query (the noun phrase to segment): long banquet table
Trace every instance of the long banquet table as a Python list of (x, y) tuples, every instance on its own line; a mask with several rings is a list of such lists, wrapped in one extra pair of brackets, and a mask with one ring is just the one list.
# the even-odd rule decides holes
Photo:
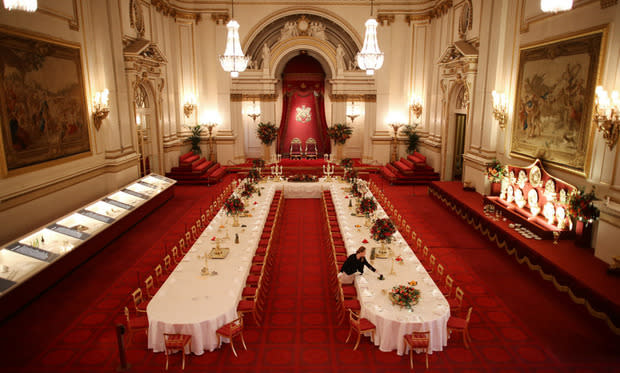
[[(149, 325), (148, 347), (156, 352), (164, 350), (163, 333), (180, 333), (193, 335), (191, 352), (200, 356), (205, 350), (211, 351), (218, 347), (219, 342), (215, 332), (219, 327), (236, 318), (236, 310), (267, 216), (275, 191), (282, 190), (285, 198), (320, 198), (322, 190), (330, 190), (334, 201), (340, 227), (348, 254), (352, 254), (359, 246), (364, 245), (369, 249), (375, 246), (369, 235), (369, 228), (364, 227), (364, 218), (352, 216), (345, 190), (349, 184), (322, 181), (311, 183), (263, 182), (259, 185), (263, 188), (261, 197), (253, 196), (250, 200), (250, 211), (253, 217), (240, 219), (240, 224), (246, 224), (248, 228), (228, 228), (230, 239), (222, 243), (222, 247), (231, 247), (228, 258), (221, 260), (209, 259), (209, 269), (219, 272), (217, 276), (200, 276), (200, 270), (204, 264), (204, 259), (198, 258), (213, 247), (212, 236), (223, 237), (226, 233), (226, 229), (218, 231), (220, 226), (230, 226), (223, 211), (219, 212), (149, 303), (147, 310)], [(391, 263), (388, 259), (376, 259), (374, 266), (387, 278), (380, 282), (375, 274), (367, 270), (355, 280), (363, 315), (377, 326), (374, 342), (382, 351), (396, 351), (400, 355), (406, 352), (403, 336), (414, 331), (431, 331), (431, 351), (441, 351), (447, 343), (447, 321), (450, 315), (448, 303), (399, 232), (390, 246), (396, 254), (404, 257), (404, 265), (394, 264), (396, 275), (389, 275)], [(411, 312), (392, 305), (386, 293), (395, 285), (405, 284), (414, 279), (422, 295), (420, 301)], [(242, 244), (235, 245), (232, 240), (236, 232)], [(378, 217), (387, 216), (379, 206)], [(372, 243), (363, 244), (364, 238)]]
[[(196, 241), (146, 307), (149, 321), (148, 348), (157, 352), (164, 350), (164, 333), (179, 333), (192, 335), (191, 352), (199, 356), (206, 350), (212, 351), (218, 347), (219, 340), (215, 333), (218, 328), (236, 318), (236, 310), (251, 267), (253, 256), (257, 248), (276, 188), (272, 185), (260, 184), (264, 187), (259, 198), (256, 194), (249, 199), (249, 210), (252, 217), (240, 218), (240, 224), (248, 227), (230, 228), (231, 218), (227, 218), (222, 208)], [(227, 229), (229, 238), (220, 244), (231, 249), (226, 259), (208, 259), (208, 270), (218, 272), (213, 276), (202, 276), (200, 272), (205, 263), (203, 256), (215, 246), (212, 237), (225, 237)], [(235, 232), (239, 235), (240, 244), (234, 244)]]

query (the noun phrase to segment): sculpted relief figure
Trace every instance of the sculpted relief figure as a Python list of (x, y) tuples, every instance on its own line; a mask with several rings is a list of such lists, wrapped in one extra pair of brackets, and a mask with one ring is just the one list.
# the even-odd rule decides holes
[(341, 44), (338, 44), (337, 48), (336, 49), (336, 55), (337, 71), (340, 72), (344, 71), (346, 68), (344, 56), (345, 56), (345, 52)]
[(325, 30), (325, 26), (322, 23), (318, 22), (311, 22), (310, 26), (309, 35), (310, 36), (317, 38), (317, 39), (326, 40)]
[(298, 36), (298, 32), (297, 28), (296, 23), (292, 21), (287, 21), (289, 22), (286, 22), (281, 30), (280, 41), (290, 38)]
[(270, 57), (270, 50), (266, 43), (264, 43), (262, 50), (262, 66), (263, 70), (268, 69), (269, 69)]

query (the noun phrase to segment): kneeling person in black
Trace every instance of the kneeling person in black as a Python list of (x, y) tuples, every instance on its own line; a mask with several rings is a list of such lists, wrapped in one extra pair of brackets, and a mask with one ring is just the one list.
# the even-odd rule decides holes
[(356, 252), (355, 254), (351, 254), (343, 264), (341, 269), (338, 275), (340, 282), (344, 284), (349, 284), (353, 283), (355, 274), (358, 272), (363, 275), (364, 265), (374, 272), (377, 270), (366, 260), (365, 256), (366, 248), (362, 245)]

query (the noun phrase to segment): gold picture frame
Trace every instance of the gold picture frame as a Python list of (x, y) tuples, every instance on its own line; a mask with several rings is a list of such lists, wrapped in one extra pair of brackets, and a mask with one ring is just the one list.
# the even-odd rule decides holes
[(24, 173), (92, 155), (90, 128), (80, 45), (57, 40), (6, 27), (0, 27), (0, 176), (5, 177)]
[(511, 156), (528, 160), (543, 159), (546, 165), (585, 176), (590, 163), (593, 134), (592, 117), (594, 94), (602, 64), (607, 32), (607, 26), (598, 28), (546, 42), (521, 47), (516, 91), (511, 139)]

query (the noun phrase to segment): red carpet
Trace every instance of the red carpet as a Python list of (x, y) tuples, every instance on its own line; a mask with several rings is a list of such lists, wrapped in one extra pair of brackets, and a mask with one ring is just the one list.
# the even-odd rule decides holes
[[(458, 372), (559, 372), (615, 372), (620, 361), (617, 339), (608, 335), (605, 328), (583, 315), (560, 294), (485, 241), (472, 229), (428, 197), (424, 187), (394, 187), (385, 185), (386, 193), (428, 244), (465, 292), (465, 301), (475, 307), (471, 325), (472, 349), (466, 351), (459, 336), (452, 337), (445, 351), (431, 355), (429, 371)], [(136, 271), (149, 271), (163, 256), (161, 240), (170, 240), (184, 229), (184, 223), (194, 220), (199, 205), (210, 198), (203, 193), (213, 189), (201, 187), (181, 187), (173, 199), (0, 327), (2, 337), (2, 372), (113, 372), (118, 362), (113, 324), (121, 320), (120, 312), (137, 280)], [(334, 301), (329, 298), (320, 228), (319, 200), (286, 200), (279, 253), (267, 302), (264, 324), (259, 328), (249, 321), (245, 333), (248, 349), (235, 358), (229, 347), (199, 356), (189, 356), (186, 372), (409, 372), (407, 357), (378, 351), (367, 338), (363, 338), (358, 351), (352, 352), (352, 343), (344, 344), (347, 328), (335, 326)], [(128, 352), (133, 372), (163, 371), (164, 355), (146, 351), (146, 337), (138, 334)], [(181, 372), (178, 354), (171, 359), (170, 372)], [(424, 369), (423, 355), (415, 355), (416, 371)]]

